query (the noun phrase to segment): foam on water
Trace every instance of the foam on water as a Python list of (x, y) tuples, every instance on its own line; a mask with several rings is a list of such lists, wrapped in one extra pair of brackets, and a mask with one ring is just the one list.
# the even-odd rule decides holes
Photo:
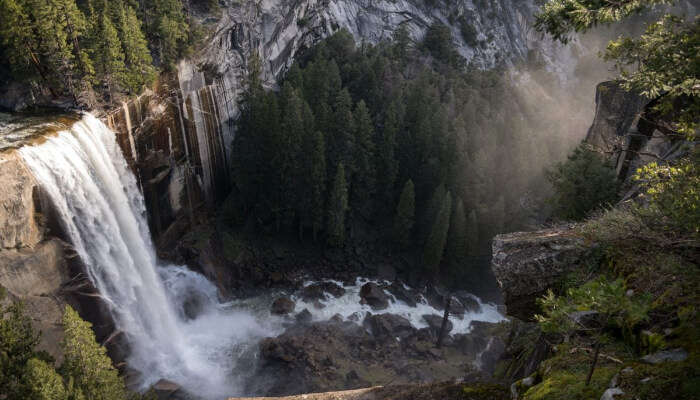
[[(337, 299), (327, 293), (325, 299), (319, 301), (324, 307), (319, 309), (311, 302), (306, 302), (296, 296), (291, 297), (296, 301), (295, 312), (299, 312), (308, 309), (314, 321), (327, 320), (337, 314), (348, 320), (361, 323), (368, 313), (377, 314), (383, 314), (387, 313), (400, 315), (409, 320), (416, 329), (429, 327), (422, 315), (432, 315), (443, 316), (443, 311), (431, 306), (424, 297), (413, 307), (398, 299), (390, 292), (385, 290), (390, 299), (388, 308), (376, 312), (368, 304), (361, 304), (360, 291), (362, 286), (368, 282), (389, 284), (392, 282), (372, 280), (360, 277), (356, 279), (354, 285), (344, 285), (341, 281), (327, 280), (345, 288), (345, 294)], [(490, 303), (482, 303), (479, 298), (474, 297), (480, 306), (479, 310), (466, 312), (462, 318), (451, 315), (450, 320), (453, 324), (452, 334), (470, 333), (470, 326), (472, 321), (481, 321), (497, 323), (505, 320), (504, 316), (498, 312), (497, 307)], [(308, 281), (303, 285), (307, 286), (316, 282)], [(355, 313), (360, 318), (348, 318)]]

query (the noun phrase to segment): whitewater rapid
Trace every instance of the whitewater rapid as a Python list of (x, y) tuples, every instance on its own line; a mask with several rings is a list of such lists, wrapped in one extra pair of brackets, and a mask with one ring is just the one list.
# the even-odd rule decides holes
[[(258, 343), (262, 338), (280, 335), (291, 321), (292, 317), (278, 317), (270, 315), (270, 304), (278, 296), (290, 293), (268, 292), (256, 298), (220, 302), (216, 287), (203, 276), (182, 266), (165, 264), (158, 260), (148, 227), (144, 199), (111, 130), (98, 119), (87, 113), (83, 118), (67, 129), (45, 137), (41, 144), (23, 146), (19, 151), (41, 187), (51, 200), (66, 233), (85, 265), (87, 273), (109, 308), (118, 330), (124, 333), (131, 349), (127, 364), (141, 374), (141, 388), (145, 389), (162, 378), (176, 382), (187, 391), (207, 398), (216, 399), (243, 394), (246, 380), (253, 378)], [(347, 292), (338, 299), (327, 296), (320, 308), (295, 297), (297, 313), (308, 308), (314, 320), (327, 320), (337, 314), (346, 319), (355, 313), (360, 315), (359, 324), (371, 308), (360, 303), (360, 286), (368, 280), (360, 278), (353, 284), (343, 285)], [(410, 307), (392, 297), (389, 308), (382, 311), (405, 316), (416, 328), (427, 327), (422, 314), (443, 314), (423, 300), (415, 307)], [(480, 309), (451, 320), (455, 326), (452, 333), (467, 333), (472, 320), (498, 322), (504, 319), (493, 304), (484, 304), (479, 301)]]

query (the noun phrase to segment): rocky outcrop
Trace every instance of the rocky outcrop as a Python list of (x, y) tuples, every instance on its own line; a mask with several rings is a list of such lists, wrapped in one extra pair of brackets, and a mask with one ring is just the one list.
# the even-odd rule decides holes
[[(46, 351), (60, 362), (62, 355), (60, 344), (63, 337), (62, 318), (64, 307), (69, 304), (80, 312), (82, 317), (94, 323), (98, 341), (112, 334), (112, 324), (108, 314), (102, 312), (102, 305), (93, 287), (82, 272), (81, 264), (73, 248), (62, 239), (60, 224), (56, 221), (52, 207), (19, 155), (11, 149), (0, 153), (0, 180), (3, 184), (0, 193), (0, 289), (8, 295), (3, 301), (22, 301), (36, 332), (41, 332), (38, 349)], [(110, 354), (118, 358), (125, 355), (115, 346), (110, 346)]]
[(521, 232), (498, 235), (493, 239), (492, 249), (493, 253), (491, 268), (501, 289), (508, 314), (524, 320), (530, 320), (536, 310), (535, 299), (557, 284), (566, 274), (578, 268), (584, 261), (593, 247), (577, 234), (572, 226), (560, 227), (531, 232)]
[(12, 249), (35, 246), (41, 239), (42, 233), (37, 220), (38, 215), (36, 209), (39, 204), (36, 181), (18, 155), (14, 153), (0, 153), (0, 180), (3, 188), (0, 192), (0, 249)]
[[(403, 384), (461, 379), (469, 380), (481, 375), (476, 366), (493, 359), (498, 359), (505, 348), (497, 346), (506, 338), (495, 340), (496, 336), (507, 334), (507, 324), (486, 324), (469, 334), (446, 339), (442, 348), (435, 348), (436, 337), (427, 329), (414, 329), (406, 319), (397, 315), (381, 314), (369, 316), (364, 327), (352, 322), (332, 321), (293, 325), (280, 336), (263, 340), (260, 345), (260, 365), (255, 380), (251, 380), (251, 387), (246, 391), (271, 395), (284, 395), (292, 393), (310, 393), (331, 390), (338, 390), (386, 384), (399, 385)], [(462, 342), (469, 342), (470, 346), (462, 346)]]

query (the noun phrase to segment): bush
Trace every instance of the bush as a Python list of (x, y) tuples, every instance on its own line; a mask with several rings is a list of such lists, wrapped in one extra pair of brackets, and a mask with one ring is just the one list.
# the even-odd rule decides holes
[(655, 162), (646, 165), (638, 170), (634, 178), (645, 190), (643, 197), (649, 200), (649, 211), (661, 217), (665, 226), (698, 236), (700, 232), (700, 177), (697, 165), (700, 160), (700, 151), (695, 150), (689, 157), (682, 159), (674, 165), (661, 165)]
[(546, 175), (554, 190), (554, 195), (549, 199), (556, 217), (568, 220), (581, 220), (592, 211), (617, 200), (617, 191), (619, 186), (613, 168), (597, 153), (580, 144), (568, 158), (566, 162), (557, 164), (552, 170), (547, 171)]

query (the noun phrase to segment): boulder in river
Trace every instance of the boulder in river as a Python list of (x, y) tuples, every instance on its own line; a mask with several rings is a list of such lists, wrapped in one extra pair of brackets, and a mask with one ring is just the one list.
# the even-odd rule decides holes
[(378, 338), (404, 338), (414, 333), (415, 329), (411, 324), (409, 320), (398, 315), (392, 314), (378, 314), (368, 316), (365, 321), (365, 324), (369, 326), (374, 336)]
[(295, 305), (294, 301), (287, 297), (280, 297), (275, 300), (272, 304), (271, 309), (271, 313), (275, 315), (285, 315), (290, 313), (294, 311)]
[(395, 296), (396, 299), (405, 303), (411, 307), (416, 307), (419, 296), (416, 292), (403, 286), (400, 282), (395, 281), (387, 288), (391, 294)]
[(295, 317), (296, 321), (303, 324), (311, 322), (313, 317), (309, 310), (308, 309), (304, 309), (304, 310), (298, 313)]
[[(428, 323), (429, 328), (437, 335), (439, 335), (440, 330), (442, 326), (443, 318), (444, 317), (432, 314), (426, 314), (421, 317)], [(453, 324), (448, 319), (446, 327), (446, 333), (451, 332), (453, 328)]]
[(340, 297), (345, 294), (345, 289), (334, 282), (326, 281), (321, 282), (315, 282), (303, 288), (300, 294), (302, 299), (308, 302), (322, 300), (326, 300), (326, 294), (329, 294), (336, 298)]
[(389, 298), (383, 290), (376, 284), (372, 282), (368, 282), (362, 286), (360, 291), (361, 303), (370, 305), (374, 310), (381, 310), (386, 309), (389, 305)]

